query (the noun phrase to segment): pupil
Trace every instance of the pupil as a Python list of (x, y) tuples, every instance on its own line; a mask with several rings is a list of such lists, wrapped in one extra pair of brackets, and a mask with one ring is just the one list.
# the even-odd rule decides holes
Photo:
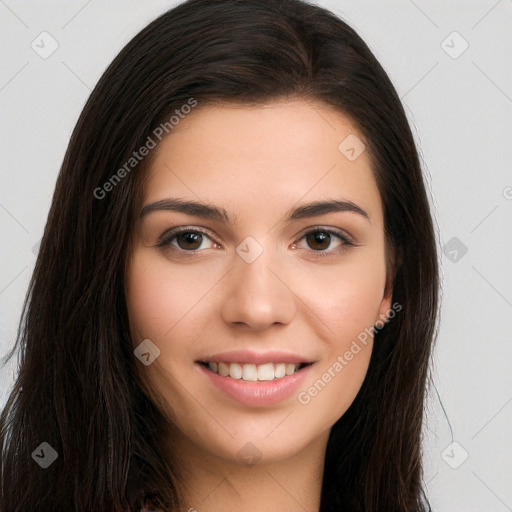
[(187, 249), (191, 250), (196, 249), (201, 245), (202, 239), (202, 234), (198, 233), (189, 232), (185, 233), (181, 233), (177, 235), (178, 246), (183, 249)]
[(308, 245), (313, 249), (322, 250), (328, 249), (330, 242), (330, 234), (323, 232), (316, 232), (307, 236)]

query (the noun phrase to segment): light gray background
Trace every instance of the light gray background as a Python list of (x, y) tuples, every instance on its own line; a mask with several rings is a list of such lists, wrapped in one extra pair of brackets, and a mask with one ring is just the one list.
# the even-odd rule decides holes
[[(360, 33), (389, 73), (405, 105), (421, 151), (438, 226), (443, 280), (443, 298), (440, 329), (432, 371), (439, 395), (432, 389), (425, 438), (426, 481), (430, 500), (436, 512), (512, 512), (512, 371), (512, 270), (511, 222), (512, 218), (512, 0), (451, 1), (397, 0), (383, 2), (326, 0), (319, 3), (339, 14)], [(177, 3), (162, 1), (56, 1), (0, 0), (1, 51), (0, 98), (1, 173), (0, 212), (2, 253), (0, 280), (0, 357), (11, 348), (58, 172), (72, 129), (85, 102), (100, 75), (123, 46), (152, 19)], [(5, 403), (16, 370), (16, 356), (0, 374), (0, 406)], [(32, 42), (49, 49), (50, 40), (40, 41), (44, 30), (59, 43), (56, 51), (44, 60), (31, 46)], [(441, 249), (448, 243), (446, 254)]]

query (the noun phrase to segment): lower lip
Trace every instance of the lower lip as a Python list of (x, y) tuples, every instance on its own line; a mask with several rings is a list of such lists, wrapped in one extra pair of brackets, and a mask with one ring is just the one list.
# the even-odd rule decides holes
[(311, 364), (296, 372), (291, 375), (269, 381), (258, 381), (254, 382), (222, 376), (208, 369), (202, 364), (196, 363), (216, 387), (233, 399), (246, 405), (255, 406), (267, 406), (275, 404), (285, 400), (298, 390), (308, 374), (313, 365)]

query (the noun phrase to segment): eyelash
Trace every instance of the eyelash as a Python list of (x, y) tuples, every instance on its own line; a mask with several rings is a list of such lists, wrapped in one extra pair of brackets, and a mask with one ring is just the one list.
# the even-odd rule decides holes
[[(163, 234), (158, 240), (156, 246), (165, 250), (169, 250), (181, 252), (186, 257), (193, 257), (198, 255), (203, 250), (187, 250), (171, 245), (171, 243), (180, 233), (198, 233), (209, 238), (212, 242), (216, 243), (209, 234), (209, 233), (201, 229), (184, 226), (172, 229)], [(315, 256), (322, 257), (341, 254), (345, 252), (348, 247), (357, 247), (357, 244), (353, 242), (345, 235), (340, 232), (318, 226), (307, 231), (300, 237), (299, 241), (314, 233), (325, 233), (335, 237), (343, 244), (335, 250), (322, 250), (316, 251), (312, 249), (310, 250)]]

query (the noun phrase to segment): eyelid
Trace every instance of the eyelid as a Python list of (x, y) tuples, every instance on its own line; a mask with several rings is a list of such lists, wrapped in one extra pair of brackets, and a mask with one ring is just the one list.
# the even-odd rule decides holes
[(344, 243), (355, 246), (359, 245), (355, 241), (354, 237), (345, 231), (335, 227), (322, 225), (307, 227), (299, 236), (298, 234), (297, 242), (303, 238), (307, 235), (316, 232), (325, 232), (329, 234), (332, 234), (340, 238)]
[[(338, 238), (342, 242), (342, 247), (334, 250), (323, 250), (319, 251), (309, 250), (312, 254), (323, 256), (339, 253), (348, 247), (357, 247), (358, 245), (354, 240), (352, 236), (341, 229), (330, 226), (318, 225), (311, 226), (303, 230), (292, 244), (295, 245), (308, 235), (317, 232), (325, 232)], [(184, 225), (173, 228), (166, 231), (158, 238), (157, 243), (154, 247), (170, 247), (189, 256), (203, 252), (200, 250), (193, 250), (187, 251), (173, 246), (169, 243), (178, 235), (184, 232), (197, 232), (207, 237), (215, 244), (219, 244), (206, 228), (199, 226)]]
[[(196, 232), (206, 236), (215, 243), (218, 243), (212, 236), (209, 231), (205, 228), (198, 226), (177, 226), (166, 231), (158, 238), (157, 242), (156, 247), (162, 247), (166, 245), (170, 245), (170, 241), (177, 235), (183, 232)], [(185, 252), (193, 253), (198, 251), (182, 251)]]

